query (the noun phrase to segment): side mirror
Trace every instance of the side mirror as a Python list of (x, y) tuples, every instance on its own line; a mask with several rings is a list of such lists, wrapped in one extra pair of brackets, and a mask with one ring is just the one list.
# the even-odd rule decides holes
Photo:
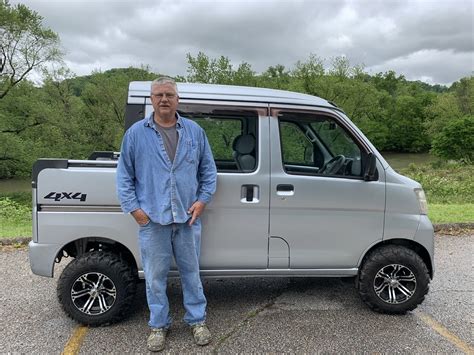
[(369, 152), (367, 156), (367, 162), (365, 166), (364, 179), (366, 181), (371, 181), (375, 180), (376, 174), (376, 159), (375, 155), (371, 152)]

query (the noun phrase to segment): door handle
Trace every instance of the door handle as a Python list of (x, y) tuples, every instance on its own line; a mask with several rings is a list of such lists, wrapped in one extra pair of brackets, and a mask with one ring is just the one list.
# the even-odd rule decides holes
[(295, 191), (294, 186), (291, 184), (278, 184), (276, 188), (277, 194), (279, 196), (293, 196)]
[(258, 203), (259, 201), (259, 186), (257, 185), (242, 185), (241, 188), (241, 197), (240, 201), (243, 203)]

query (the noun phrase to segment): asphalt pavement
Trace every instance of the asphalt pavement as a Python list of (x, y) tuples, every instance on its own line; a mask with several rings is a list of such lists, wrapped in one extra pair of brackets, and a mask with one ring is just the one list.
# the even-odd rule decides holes
[[(350, 279), (294, 278), (207, 279), (203, 282), (208, 301), (208, 324), (215, 338), (210, 345), (202, 348), (193, 344), (191, 333), (183, 321), (181, 289), (178, 280), (170, 281), (168, 290), (174, 322), (168, 337), (165, 353), (281, 353), (425, 353), (430, 352), (453, 353), (474, 353), (472, 320), (473, 280), (473, 256), (474, 237), (473, 233), (453, 236), (436, 236), (435, 276), (426, 299), (418, 309), (403, 316), (384, 315), (373, 312), (362, 303)], [(2, 271), (0, 294), (0, 353), (60, 353), (66, 350), (85, 354), (110, 353), (146, 353), (147, 322), (148, 316), (143, 282), (139, 286), (136, 301), (130, 316), (120, 323), (104, 327), (82, 328), (63, 313), (56, 297), (56, 283), (64, 264), (57, 265), (54, 278), (43, 278), (30, 273), (27, 248), (4, 247), (0, 252), (0, 263)]]

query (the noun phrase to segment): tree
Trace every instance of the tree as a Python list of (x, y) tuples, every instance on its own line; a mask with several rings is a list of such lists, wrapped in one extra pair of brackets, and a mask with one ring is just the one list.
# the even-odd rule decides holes
[(331, 63), (332, 67), (330, 70), (330, 74), (331, 74), (338, 78), (342, 79), (347, 78), (349, 77), (351, 73), (351, 69), (349, 60), (344, 56), (340, 56), (338, 57), (332, 58)]
[(448, 123), (438, 135), (433, 139), (432, 148), (432, 152), (438, 156), (447, 159), (451, 159), (462, 160), (468, 163), (474, 162), (474, 116), (466, 116), (466, 117), (455, 119)]
[(277, 89), (288, 89), (289, 84), (291, 78), (290, 71), (286, 69), (284, 65), (278, 64), (274, 66), (271, 66), (261, 75), (260, 86), (269, 87)]
[(373, 76), (371, 80), (375, 85), (378, 90), (384, 90), (392, 96), (394, 96), (399, 88), (399, 87), (403, 85), (406, 81), (403, 75), (399, 75), (397, 78), (397, 74), (393, 70), (383, 73), (378, 73), (374, 76)]
[(27, 79), (18, 84), (11, 94), (0, 100), (0, 178), (25, 175), (31, 171), (31, 165), (36, 156), (32, 149), (30, 137), (33, 131), (37, 132), (40, 127), (47, 121), (47, 117), (43, 113), (44, 103), (41, 96), (41, 90), (35, 87)]
[(324, 67), (323, 60), (318, 57), (314, 54), (310, 54), (309, 59), (305, 62), (298, 61), (296, 64), (296, 68), (291, 73), (293, 79), (293, 84), (290, 89), (303, 92), (314, 95), (318, 95), (317, 84), (321, 79), (325, 72)]
[(427, 120), (425, 124), (428, 134), (433, 138), (442, 131), (447, 124), (453, 120), (463, 117), (463, 113), (460, 109), (458, 99), (454, 93), (449, 92), (437, 96), (430, 105), (426, 107), (425, 111), (426, 111)]
[(468, 78), (462, 78), (460, 81), (453, 83), (448, 92), (438, 95), (429, 106), (426, 107), (426, 112), (428, 119), (426, 123), (426, 128), (432, 139), (432, 152), (436, 155), (442, 158), (449, 159), (463, 160), (467, 162), (473, 162), (473, 142), (474, 100), (473, 96), (474, 80), (473, 76)]
[(450, 92), (453, 92), (458, 101), (459, 108), (464, 114), (469, 115), (474, 115), (474, 76), (469, 76), (471, 77), (466, 77), (461, 79), (457, 82), (453, 83), (450, 89)]
[(42, 23), (43, 18), (36, 12), (21, 4), (12, 7), (7, 0), (0, 0), (0, 71), (1, 75), (0, 82), (0, 99), (6, 96), (11, 89), (25, 78), (32, 70), (42, 68), (46, 63), (57, 61), (61, 59), (62, 54), (59, 48), (59, 38), (57, 34), (48, 28), (44, 27)]
[(208, 56), (202, 52), (199, 52), (197, 56), (193, 57), (190, 53), (187, 53), (188, 68), (187, 69), (188, 74), (187, 79), (188, 82), (207, 83), (211, 83), (212, 77), (212, 62)]
[(149, 68), (130, 68), (113, 69), (103, 72), (95, 72), (90, 76), (81, 93), (81, 97), (86, 107), (85, 120), (81, 125), (88, 138), (90, 143), (95, 148), (92, 150), (119, 150), (123, 134), (125, 115), (125, 109), (127, 98), (128, 86), (131, 81), (148, 80), (156, 79), (157, 75), (149, 72)]
[(252, 70), (251, 65), (245, 62), (242, 62), (238, 67), (233, 76), (233, 84), (235, 85), (250, 86), (256, 86), (257, 83), (255, 75), (255, 72)]

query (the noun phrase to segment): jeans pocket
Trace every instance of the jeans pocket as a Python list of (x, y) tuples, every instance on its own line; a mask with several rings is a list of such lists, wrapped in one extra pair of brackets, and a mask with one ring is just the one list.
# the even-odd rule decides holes
[(144, 224), (139, 224), (139, 227), (142, 228), (146, 227), (151, 223), (151, 219), (150, 219)]

